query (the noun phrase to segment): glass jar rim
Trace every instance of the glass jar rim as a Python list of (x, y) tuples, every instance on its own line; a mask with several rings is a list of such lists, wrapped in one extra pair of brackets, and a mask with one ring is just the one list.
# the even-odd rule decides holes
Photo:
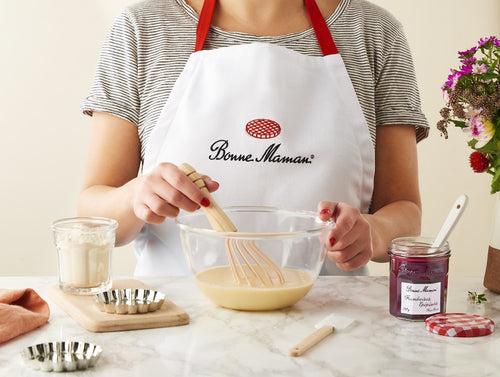
[(106, 230), (115, 230), (118, 226), (118, 222), (114, 219), (102, 217), (73, 217), (69, 218), (64, 218), (56, 220), (52, 223), (52, 230), (64, 230), (73, 229), (79, 225), (89, 226), (89, 230), (95, 231), (99, 229)]
[(449, 256), (451, 252), (448, 241), (446, 241), (441, 247), (433, 247), (432, 245), (435, 239), (430, 237), (415, 236), (417, 237), (400, 237), (392, 240), (388, 250), (388, 255), (409, 256), (419, 258), (436, 257)]

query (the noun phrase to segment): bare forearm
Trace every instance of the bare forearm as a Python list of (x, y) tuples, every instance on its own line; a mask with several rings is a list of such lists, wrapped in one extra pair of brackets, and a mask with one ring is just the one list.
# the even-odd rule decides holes
[(371, 227), (372, 240), (373, 246), (373, 255), (372, 260), (376, 262), (387, 262), (389, 258), (387, 251), (390, 243), (394, 238), (406, 236), (415, 236), (420, 234), (421, 226), (421, 207), (412, 201), (401, 200), (389, 204), (377, 210), (374, 214), (365, 215)]
[(118, 221), (119, 226), (116, 232), (116, 245), (121, 246), (130, 242), (135, 238), (145, 223), (136, 217), (133, 210), (133, 200), (132, 195), (134, 187), (137, 183), (135, 179), (120, 187), (113, 187), (101, 185), (97, 185), (91, 186), (83, 190), (80, 194), (78, 202), (78, 216), (99, 216), (112, 218)]

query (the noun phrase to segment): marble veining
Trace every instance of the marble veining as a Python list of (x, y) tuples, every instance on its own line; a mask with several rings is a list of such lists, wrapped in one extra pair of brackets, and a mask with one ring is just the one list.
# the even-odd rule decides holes
[[(50, 304), (51, 314), (49, 323), (36, 330), (16, 338), (0, 346), (0, 376), (43, 376), (48, 374), (27, 369), (20, 356), (20, 349), (33, 344), (58, 340), (77, 340), (95, 343), (104, 348), (97, 367), (85, 371), (72, 373), (71, 376), (215, 376), (219, 377), (250, 376), (315, 376), (409, 377), (432, 376), (475, 377), (500, 375), (500, 331), (496, 330), (492, 335), (474, 338), (452, 338), (436, 335), (426, 331), (423, 322), (410, 322), (392, 317), (388, 310), (389, 289), (387, 277), (320, 277), (306, 297), (293, 307), (277, 311), (263, 312), (242, 312), (217, 307), (202, 295), (189, 277), (151, 278), (139, 279), (151, 287), (160, 291), (189, 314), (191, 321), (189, 325), (176, 327), (103, 333), (92, 333), (82, 328), (47, 297), (47, 289), (57, 283), (54, 277), (0, 277), (0, 287), (9, 289), (32, 287)], [(485, 315), (500, 325), (500, 296), (485, 290), (479, 277), (450, 277), (447, 308), (449, 312), (467, 312)], [(301, 357), (288, 357), (288, 350), (315, 329), (313, 325), (332, 312), (355, 319), (354, 323), (346, 329), (338, 331)], [(488, 302), (480, 305), (470, 304), (466, 298), (469, 290), (487, 294)]]

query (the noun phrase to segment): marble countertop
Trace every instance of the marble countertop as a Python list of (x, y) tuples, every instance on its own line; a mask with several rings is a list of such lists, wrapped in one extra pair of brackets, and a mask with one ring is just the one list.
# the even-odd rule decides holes
[[(315, 376), (361, 377), (380, 376), (394, 377), (433, 376), (498, 376), (500, 372), (500, 332), (497, 328), (492, 335), (473, 338), (453, 338), (433, 334), (427, 331), (423, 322), (412, 322), (393, 318), (388, 311), (389, 282), (387, 277), (320, 277), (308, 295), (293, 307), (273, 312), (241, 312), (217, 307), (202, 295), (189, 277), (153, 278), (139, 279), (150, 286), (165, 293), (168, 298), (188, 313), (191, 320), (189, 325), (155, 329), (102, 333), (95, 333), (85, 330), (49, 299), (47, 292), (49, 287), (56, 284), (56, 277), (0, 277), (0, 288), (33, 288), (49, 303), (51, 311), (50, 322), (40, 328), (0, 345), (0, 376), (49, 376), (46, 372), (32, 371), (25, 366), (20, 356), (21, 349), (34, 344), (60, 340), (77, 340), (99, 344), (104, 350), (96, 367), (83, 371), (67, 374), (73, 376), (215, 376), (219, 377), (250, 376)], [(475, 313), (487, 316), (500, 325), (500, 295), (485, 290), (479, 277), (451, 277), (449, 281), (447, 311)], [(331, 313), (351, 317), (356, 321), (347, 329), (336, 332), (301, 357), (288, 357), (288, 350), (315, 329), (313, 325)], [(488, 302), (480, 305), (470, 304), (467, 299), (468, 290), (486, 294)]]

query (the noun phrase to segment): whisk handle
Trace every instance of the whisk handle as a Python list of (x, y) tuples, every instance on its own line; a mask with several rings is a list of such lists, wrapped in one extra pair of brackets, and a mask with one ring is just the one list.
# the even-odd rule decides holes
[(186, 163), (183, 163), (177, 167), (185, 174), (204, 192), (205, 196), (209, 199), (210, 203), (209, 207), (202, 207), (203, 210), (213, 229), (219, 231), (236, 232), (237, 230), (235, 226), (224, 212), (218, 205), (211, 195), (199, 173), (190, 165)]

